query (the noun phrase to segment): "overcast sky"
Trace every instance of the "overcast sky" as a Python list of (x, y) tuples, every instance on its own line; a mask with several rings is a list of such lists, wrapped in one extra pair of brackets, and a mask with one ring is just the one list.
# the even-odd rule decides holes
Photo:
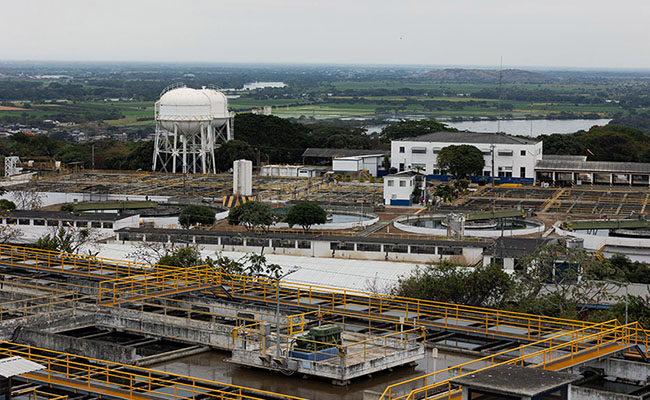
[(463, 65), (497, 66), (502, 55), (504, 67), (521, 66), (612, 68), (650, 68), (650, 0), (312, 0), (0, 0), (0, 60), (219, 62), (322, 63)]

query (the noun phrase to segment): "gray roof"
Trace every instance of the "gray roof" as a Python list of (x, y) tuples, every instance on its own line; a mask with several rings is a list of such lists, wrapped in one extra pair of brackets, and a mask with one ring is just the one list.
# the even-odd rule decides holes
[(535, 368), (526, 367), (514, 365), (502, 365), (472, 373), (453, 379), (452, 382), (469, 388), (481, 390), (490, 393), (514, 396), (519, 397), (534, 397), (541, 394), (558, 389), (582, 378), (580, 375), (574, 375), (563, 372), (558, 372)]
[(386, 175), (385, 178), (388, 177), (410, 177), (418, 175), (425, 175), (412, 170), (407, 170), (405, 171), (399, 172), (397, 173)]
[(436, 142), (463, 143), (490, 144), (534, 144), (539, 141), (521, 138), (499, 133), (457, 132), (446, 132), (436, 132), (425, 134), (420, 136), (401, 139), (400, 141)]
[(536, 162), (535, 170), (560, 170), (580, 172), (601, 172), (624, 173), (637, 173), (650, 174), (650, 163), (617, 162), (603, 161), (587, 161), (565, 160), (550, 160), (545, 158)]
[(567, 161), (586, 161), (587, 157), (586, 155), (558, 155), (544, 154), (542, 157), (543, 160)]
[(133, 215), (135, 214), (125, 214), (93, 212), (84, 213), (82, 212), (45, 211), (39, 210), (12, 210), (10, 211), (5, 211), (4, 216), (6, 218), (45, 219), (50, 220), (70, 220), (93, 221), (116, 221)]
[(345, 157), (355, 156), (372, 155), (382, 154), (383, 155), (390, 155), (390, 150), (372, 149), (348, 149), (326, 148), (308, 148), (303, 152), (302, 157), (315, 157), (322, 158)]
[(483, 254), (499, 257), (510, 258), (516, 258), (520, 256), (534, 253), (540, 246), (554, 244), (558, 244), (559, 238), (527, 238), (505, 237), (500, 237), (494, 241), (494, 244), (484, 250)]

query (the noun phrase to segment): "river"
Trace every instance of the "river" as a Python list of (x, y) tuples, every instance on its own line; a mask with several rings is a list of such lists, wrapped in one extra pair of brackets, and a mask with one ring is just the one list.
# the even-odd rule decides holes
[[(582, 130), (587, 130), (596, 125), (606, 125), (611, 119), (583, 119), (561, 120), (535, 119), (533, 120), (511, 120), (491, 121), (487, 120), (475, 121), (452, 122), (444, 121), (445, 124), (460, 130), (467, 130), (473, 132), (494, 132), (498, 129), (503, 132), (513, 135), (523, 135), (535, 137), (539, 135), (557, 133), (561, 134), (572, 133)], [(379, 132), (385, 125), (374, 125), (366, 127), (369, 133)]]

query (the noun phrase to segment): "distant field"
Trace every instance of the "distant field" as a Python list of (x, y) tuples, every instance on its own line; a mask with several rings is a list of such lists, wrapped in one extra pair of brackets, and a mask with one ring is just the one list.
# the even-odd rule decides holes
[(19, 107), (5, 106), (0, 105), (0, 111), (24, 111), (29, 109)]

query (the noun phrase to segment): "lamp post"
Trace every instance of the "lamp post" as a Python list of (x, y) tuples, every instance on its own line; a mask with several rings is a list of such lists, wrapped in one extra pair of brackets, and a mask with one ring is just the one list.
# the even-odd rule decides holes
[(619, 285), (624, 285), (625, 287), (625, 325), (628, 325), (628, 311), (629, 291), (629, 283), (611, 280), (603, 280), (603, 282), (606, 282), (615, 284), (621, 286)]
[(283, 274), (275, 277), (269, 275), (263, 274), (257, 274), (257, 276), (264, 277), (268, 279), (273, 279), (276, 283), (276, 354), (277, 358), (281, 358), (280, 335), (280, 312), (279, 289), (279, 284), (282, 279), (291, 274), (299, 270), (299, 267), (295, 267)]

